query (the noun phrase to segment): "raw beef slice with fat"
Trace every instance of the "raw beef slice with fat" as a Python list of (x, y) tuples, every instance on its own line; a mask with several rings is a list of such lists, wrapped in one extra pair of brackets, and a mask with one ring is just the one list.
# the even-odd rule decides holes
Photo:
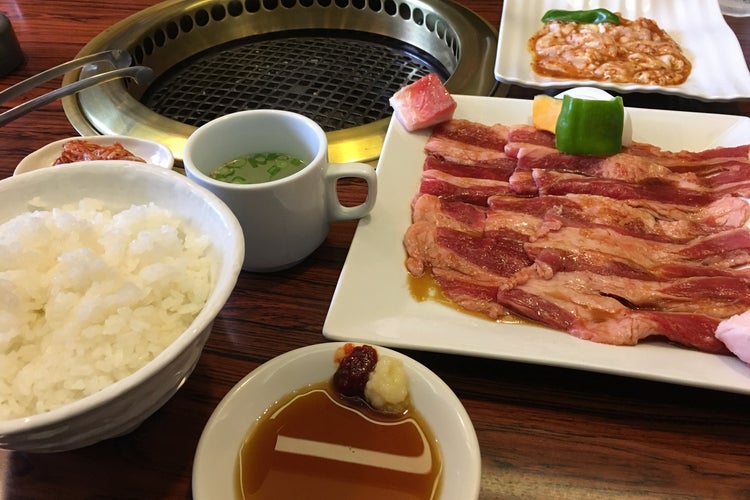
[(431, 73), (397, 91), (390, 99), (390, 103), (394, 110), (394, 115), (404, 127), (409, 132), (425, 128), (451, 119), (456, 108), (457, 104), (435, 73)]

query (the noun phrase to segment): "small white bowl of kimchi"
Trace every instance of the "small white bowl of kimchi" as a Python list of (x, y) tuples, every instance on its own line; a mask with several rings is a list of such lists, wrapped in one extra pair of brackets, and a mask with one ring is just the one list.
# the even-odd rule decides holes
[(172, 169), (174, 164), (174, 158), (171, 151), (167, 146), (150, 140), (120, 135), (104, 135), (100, 136), (85, 136), (62, 139), (49, 144), (26, 156), (17, 166), (13, 174), (16, 175), (40, 169), (85, 161), (116, 161), (120, 163), (127, 161), (149, 164), (168, 169)]

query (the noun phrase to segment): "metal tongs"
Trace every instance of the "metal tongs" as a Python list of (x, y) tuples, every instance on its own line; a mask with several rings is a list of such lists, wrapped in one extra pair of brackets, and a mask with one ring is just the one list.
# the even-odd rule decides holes
[(153, 70), (146, 66), (130, 66), (132, 59), (129, 53), (123, 50), (115, 49), (78, 58), (62, 64), (31, 77), (0, 92), (0, 105), (39, 85), (79, 67), (98, 62), (108, 62), (116, 69), (93, 75), (49, 92), (26, 102), (0, 114), (0, 126), (5, 124), (29, 112), (65, 96), (79, 92), (90, 87), (122, 78), (131, 78), (139, 84), (149, 83), (154, 78)]

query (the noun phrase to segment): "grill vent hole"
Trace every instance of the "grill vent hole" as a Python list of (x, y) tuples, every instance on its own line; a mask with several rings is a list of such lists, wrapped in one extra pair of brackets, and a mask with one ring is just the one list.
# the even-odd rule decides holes
[(240, 16), (243, 12), (243, 7), (241, 2), (234, 0), (229, 2), (227, 6), (227, 10), (230, 16), (236, 17)]
[(209, 14), (203, 9), (196, 11), (195, 18), (195, 23), (197, 26), (202, 27), (207, 25), (210, 19)]
[(192, 30), (193, 26), (193, 18), (188, 15), (183, 15), (180, 22), (180, 27), (183, 32), (188, 33)]

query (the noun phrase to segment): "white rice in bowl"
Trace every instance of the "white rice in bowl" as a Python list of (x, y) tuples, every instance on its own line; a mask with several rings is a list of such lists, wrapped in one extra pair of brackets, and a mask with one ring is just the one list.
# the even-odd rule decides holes
[(121, 211), (109, 211), (101, 200), (85, 199), (74, 205), (48, 209), (36, 198), (30, 203), (38, 209), (17, 216), (0, 225), (0, 419), (12, 419), (45, 412), (92, 394), (136, 371), (157, 355), (188, 327), (204, 305), (213, 287), (212, 270), (215, 261), (210, 241), (170, 211), (152, 204), (134, 205)]

